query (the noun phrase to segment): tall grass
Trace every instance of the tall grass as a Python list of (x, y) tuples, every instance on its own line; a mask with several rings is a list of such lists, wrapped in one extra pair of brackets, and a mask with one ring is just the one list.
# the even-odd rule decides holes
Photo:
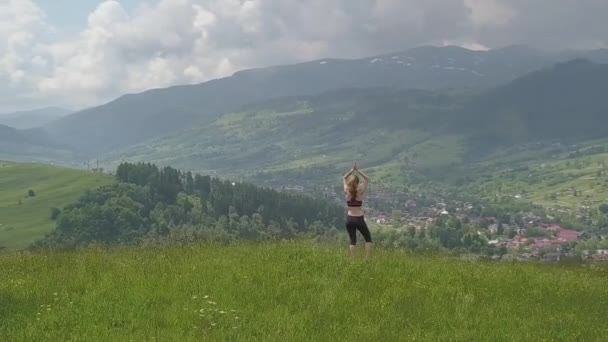
[(608, 269), (600, 267), (570, 267), (523, 264), (494, 264), (470, 263), (429, 256), (416, 256), (402, 252), (378, 250), (370, 263), (349, 260), (345, 249), (304, 242), (244, 244), (226, 246), (207, 244), (187, 247), (92, 249), (82, 251), (35, 254), (0, 255), (0, 340), (5, 341), (410, 341), (603, 341), (608, 335), (606, 320), (608, 297)]

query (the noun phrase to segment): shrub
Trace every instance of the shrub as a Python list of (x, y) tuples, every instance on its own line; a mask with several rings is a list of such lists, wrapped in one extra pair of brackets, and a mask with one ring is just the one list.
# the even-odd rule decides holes
[(51, 220), (56, 220), (61, 213), (61, 210), (55, 207), (54, 207), (50, 209), (51, 214), (50, 215)]

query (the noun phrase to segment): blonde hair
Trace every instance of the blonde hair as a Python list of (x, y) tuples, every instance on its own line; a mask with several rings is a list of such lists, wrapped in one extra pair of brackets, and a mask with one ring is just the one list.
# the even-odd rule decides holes
[(357, 175), (350, 175), (347, 179), (347, 186), (349, 195), (351, 200), (356, 200), (357, 192), (358, 192), (359, 178)]

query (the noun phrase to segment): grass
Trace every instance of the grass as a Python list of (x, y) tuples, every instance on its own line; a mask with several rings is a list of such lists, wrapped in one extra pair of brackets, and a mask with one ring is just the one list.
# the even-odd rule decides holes
[[(567, 158), (563, 156), (557, 159), (538, 160), (523, 164), (512, 164), (516, 168), (524, 164), (528, 168), (517, 170), (498, 171), (486, 179), (479, 178), (474, 185), (485, 189), (485, 195), (493, 196), (499, 189), (504, 194), (514, 195), (525, 190), (529, 195), (529, 200), (545, 207), (565, 207), (575, 209), (585, 205), (593, 207), (603, 203), (608, 203), (608, 168), (604, 165), (608, 165), (608, 154), (599, 154), (574, 158)], [(578, 196), (574, 196), (574, 190), (578, 192)]]
[[(50, 218), (50, 208), (55, 207), (60, 208), (76, 200), (88, 189), (92, 189), (112, 181), (112, 177), (108, 175), (87, 173), (83, 171), (69, 169), (40, 164), (35, 164), (0, 162), (0, 246), (10, 249), (17, 249), (25, 247), (54, 228), (54, 223)], [(34, 190), (36, 197), (27, 197), (28, 189)]]
[(322, 246), (303, 242), (243, 244), (229, 246), (205, 245), (187, 247), (92, 249), (77, 252), (5, 255), (0, 257), (0, 340), (7, 341), (142, 341), (524, 341), (603, 341), (608, 331), (605, 321), (605, 304), (608, 299), (608, 287), (604, 286), (608, 270), (600, 267), (468, 263), (439, 257), (409, 255), (405, 253), (378, 250), (371, 263), (350, 262), (344, 248)]

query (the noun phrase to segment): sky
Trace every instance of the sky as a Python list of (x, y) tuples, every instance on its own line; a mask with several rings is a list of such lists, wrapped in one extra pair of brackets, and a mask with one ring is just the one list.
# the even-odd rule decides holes
[(122, 0), (0, 0), (0, 112), (49, 106), (62, 106), (75, 109), (101, 104), (124, 94), (179, 84), (192, 84), (230, 75), (240, 69), (298, 62), (329, 57), (356, 58), (397, 51), (421, 45), (456, 45), (477, 49), (495, 48), (515, 44), (526, 44), (540, 49), (593, 48), (608, 48), (608, 1), (600, 0)]

